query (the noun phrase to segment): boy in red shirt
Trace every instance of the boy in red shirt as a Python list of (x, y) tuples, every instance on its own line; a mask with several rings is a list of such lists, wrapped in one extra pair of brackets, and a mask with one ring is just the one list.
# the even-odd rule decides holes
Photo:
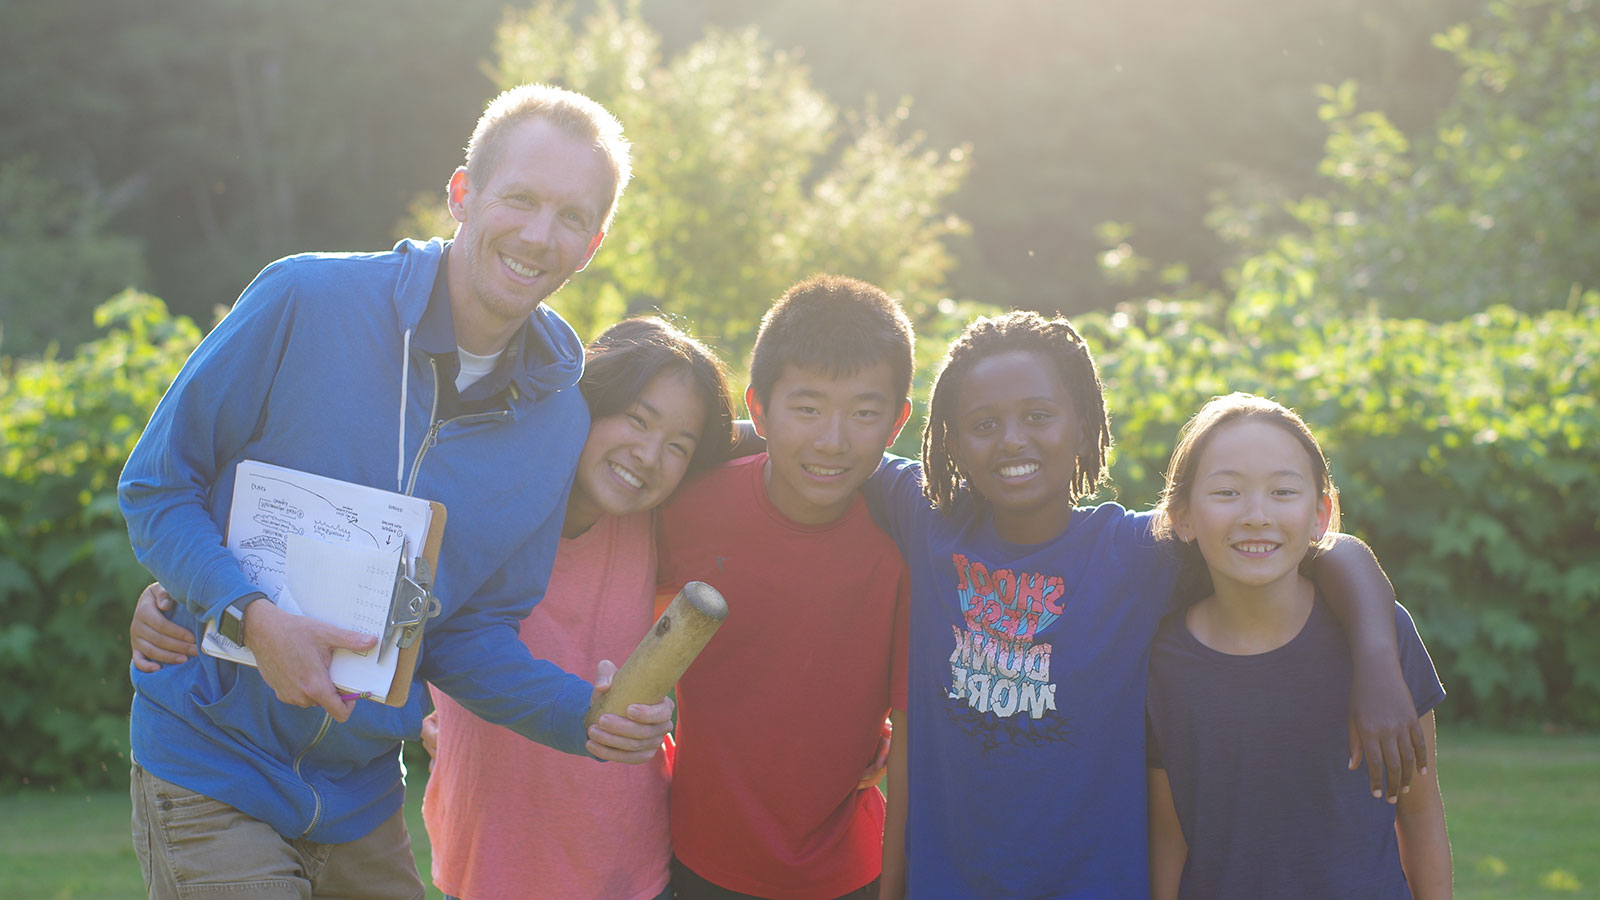
[(765, 315), (754, 347), (746, 402), (768, 451), (726, 464), (682, 488), (658, 520), (661, 586), (672, 589), (692, 579), (710, 583), (726, 596), (730, 611), (726, 623), (678, 684), (677, 754), (670, 803), (674, 862), (673, 885), (679, 899), (750, 897), (789, 900), (897, 896), (903, 876), (904, 740), (894, 742), (889, 761), (889, 804), (876, 789), (857, 789), (860, 773), (875, 755), (886, 710), (903, 737), (909, 576), (894, 544), (874, 523), (858, 490), (872, 474), (909, 415), (913, 336), (906, 314), (883, 290), (853, 279), (820, 275), (790, 288)]

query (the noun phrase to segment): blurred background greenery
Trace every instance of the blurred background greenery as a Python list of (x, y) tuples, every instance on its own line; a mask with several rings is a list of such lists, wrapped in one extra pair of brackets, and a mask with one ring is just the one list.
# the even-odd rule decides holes
[(1595, 285), (1597, 176), (1588, 154), (1596, 129), (1594, 3), (1517, 0), (1261, 0), (1077, 2), (1073, 0), (670, 0), (503, 7), (501, 0), (458, 0), (447, 8), (417, 0), (144, 0), (9, 4), (0, 46), (0, 198), (5, 202), (0, 294), (6, 352), (32, 355), (54, 340), (66, 348), (91, 334), (89, 309), (122, 287), (137, 286), (205, 324), (267, 260), (303, 250), (385, 247), (420, 194), (433, 215), (475, 116), (498, 86), (530, 77), (558, 80), (612, 104), (641, 148), (642, 183), (621, 211), (606, 279), (589, 278), (585, 304), (614, 278), (613, 307), (716, 306), (735, 345), (748, 328), (727, 306), (759, 307), (783, 270), (727, 296), (755, 272), (819, 264), (885, 278), (910, 299), (947, 297), (1076, 313), (1165, 292), (1176, 277), (1221, 290), (1242, 255), (1290, 228), (1325, 226), (1319, 240), (1343, 308), (1378, 294), (1396, 314), (1450, 317), (1509, 300), (1523, 310), (1565, 305), (1571, 285)]
[[(1600, 181), (1600, 5), (1592, 0), (1370, 0), (1075, 3), (1067, 0), (842, 0), (594, 2), (502, 8), (500, 1), (82, 0), (10, 5), (0, 37), (0, 455), (0, 675), (14, 688), (0, 697), (0, 786), (101, 787), (126, 778), (127, 614), (146, 577), (132, 559), (115, 500), (115, 477), (158, 397), (200, 335), (267, 261), (300, 250), (382, 249), (397, 237), (448, 234), (441, 191), (479, 110), (502, 85), (551, 80), (596, 96), (620, 116), (636, 146), (636, 177), (600, 257), (552, 303), (588, 336), (622, 315), (657, 310), (682, 319), (740, 367), (766, 304), (790, 282), (820, 269), (869, 278), (903, 299), (920, 329), (917, 405), (947, 341), (972, 315), (1020, 306), (1073, 316), (1100, 358), (1118, 440), (1111, 497), (1133, 507), (1151, 503), (1177, 426), (1210, 395), (1238, 388), (1271, 395), (1301, 410), (1331, 450), (1350, 529), (1377, 548), (1452, 691), (1441, 720), (1560, 730), (1600, 725)], [(916, 422), (898, 449), (914, 456)]]

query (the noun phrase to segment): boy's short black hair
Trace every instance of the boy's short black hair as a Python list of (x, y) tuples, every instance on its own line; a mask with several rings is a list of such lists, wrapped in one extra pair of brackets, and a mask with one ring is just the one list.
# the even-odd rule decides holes
[(882, 289), (858, 279), (822, 273), (791, 286), (764, 315), (752, 353), (750, 368), (751, 386), (760, 402), (768, 403), (772, 389), (786, 366), (790, 365), (838, 376), (850, 375), (881, 362), (889, 363), (894, 400), (908, 399), (913, 371), (914, 336), (911, 324), (900, 304)]

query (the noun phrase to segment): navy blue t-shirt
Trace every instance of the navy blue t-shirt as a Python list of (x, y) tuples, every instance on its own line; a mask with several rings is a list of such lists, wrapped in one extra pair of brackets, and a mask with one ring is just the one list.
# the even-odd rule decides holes
[[(1346, 726), (1352, 669), (1345, 632), (1319, 596), (1302, 631), (1281, 648), (1255, 655), (1229, 655), (1207, 648), (1188, 631), (1182, 611), (1166, 618), (1152, 646), (1147, 701), (1149, 766), (1166, 770), (1188, 852), (1179, 898), (1274, 897), (1387, 900), (1411, 897), (1400, 864), (1395, 828), (1395, 806), (1371, 795), (1366, 769), (1348, 770)], [(1420, 718), (1442, 701), (1445, 693), (1408, 612), (1396, 603), (1396, 621), (1402, 670)]]

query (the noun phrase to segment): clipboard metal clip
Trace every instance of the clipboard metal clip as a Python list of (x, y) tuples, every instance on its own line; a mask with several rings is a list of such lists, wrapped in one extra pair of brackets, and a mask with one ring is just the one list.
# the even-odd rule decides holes
[(441, 611), (441, 603), (431, 592), (431, 571), (428, 561), (421, 556), (413, 559), (414, 576), (408, 573), (403, 555), (398, 567), (389, 616), (384, 636), (384, 646), (398, 628), (400, 633), (397, 645), (401, 650), (412, 645), (421, 633), (426, 620), (438, 616)]

